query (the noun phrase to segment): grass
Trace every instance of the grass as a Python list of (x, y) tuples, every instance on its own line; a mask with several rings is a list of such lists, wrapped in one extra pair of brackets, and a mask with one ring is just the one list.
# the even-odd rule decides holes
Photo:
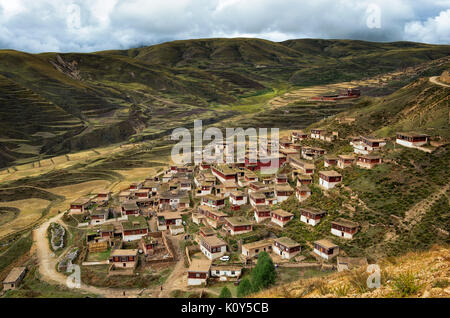
[(399, 274), (393, 278), (393, 280), (392, 284), (395, 291), (398, 296), (403, 297), (407, 297), (416, 295), (420, 290), (422, 286), (417, 283), (417, 279), (414, 273), (410, 272), (405, 272)]
[(1, 255), (0, 260), (0, 273), (16, 260), (23, 256), (29, 251), (31, 247), (33, 242), (32, 240), (31, 233), (29, 233), (23, 236), (22, 236), (15, 242)]

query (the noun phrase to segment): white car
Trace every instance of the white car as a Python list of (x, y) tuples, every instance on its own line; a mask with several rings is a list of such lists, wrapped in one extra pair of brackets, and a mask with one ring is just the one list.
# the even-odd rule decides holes
[(219, 258), (221, 259), (219, 260), (224, 261), (229, 261), (230, 260), (230, 256), (223, 256)]

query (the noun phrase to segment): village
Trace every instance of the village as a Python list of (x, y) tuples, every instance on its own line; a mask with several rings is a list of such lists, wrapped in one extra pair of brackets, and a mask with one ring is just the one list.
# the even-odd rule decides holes
[[(319, 187), (324, 195), (340, 188), (343, 180), (342, 171), (352, 166), (364, 169), (372, 169), (383, 162), (383, 147), (390, 142), (406, 147), (428, 151), (429, 136), (418, 133), (398, 133), (395, 140), (363, 136), (348, 138), (348, 143), (353, 149), (352, 153), (334, 155), (319, 147), (303, 145), (305, 141), (316, 141), (332, 143), (340, 138), (338, 132), (313, 127), (309, 133), (300, 130), (292, 131), (279, 139), (278, 145), (268, 144), (267, 152), (276, 145), (278, 150), (276, 172), (272, 174), (261, 174), (267, 164), (260, 155), (255, 163), (250, 159), (249, 148), (243, 162), (228, 164), (216, 164), (204, 162), (198, 165), (174, 165), (144, 180), (130, 184), (128, 188), (116, 193), (104, 190), (79, 198), (71, 203), (64, 215), (67, 219), (76, 220), (76, 227), (84, 231), (84, 251), (70, 250), (58, 266), (59, 271), (68, 274), (72, 268), (67, 265), (77, 258), (82, 269), (101, 265), (107, 267), (107, 275), (121, 278), (136, 275), (139, 268), (163, 269), (184, 261), (177, 289), (194, 289), (230, 281), (237, 286), (242, 276), (254, 267), (261, 252), (268, 252), (276, 267), (309, 268), (331, 271), (336, 270), (340, 271), (369, 264), (366, 257), (349, 257), (339, 245), (339, 240), (352, 240), (361, 229), (361, 224), (345, 217), (334, 218), (329, 222), (328, 234), (314, 241), (298, 242), (282, 232), (295, 218), (309, 227), (315, 227), (328, 218), (328, 211), (310, 206), (309, 201), (313, 186)], [(3, 283), (5, 290), (17, 288), (26, 268), (15, 268)], [(296, 215), (283, 209), (280, 205), (291, 197), (301, 205)], [(340, 125), (351, 125), (355, 118), (338, 118)], [(225, 157), (229, 153), (227, 146), (219, 144), (215, 146)]]

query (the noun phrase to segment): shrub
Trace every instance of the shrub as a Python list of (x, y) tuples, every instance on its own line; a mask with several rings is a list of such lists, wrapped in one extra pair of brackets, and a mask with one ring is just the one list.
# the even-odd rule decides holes
[(238, 286), (237, 291), (237, 296), (240, 297), (244, 297), (250, 294), (252, 291), (253, 290), (252, 285), (249, 279), (247, 278), (246, 278), (242, 280)]
[(219, 298), (232, 298), (232, 295), (230, 290), (225, 286), (224, 286), (221, 291), (220, 296), (219, 294)]
[(339, 297), (343, 297), (347, 295), (350, 289), (350, 286), (346, 284), (342, 284), (334, 288), (333, 289), (334, 294)]
[(402, 273), (397, 276), (393, 278), (393, 286), (397, 293), (402, 297), (406, 297), (411, 296), (415, 294), (420, 290), (421, 286), (416, 283), (416, 278), (414, 274), (412, 272), (408, 271), (409, 272)]
[(276, 274), (275, 267), (271, 258), (267, 252), (263, 252), (259, 254), (257, 264), (251, 273), (251, 281), (253, 288), (255, 292), (261, 289), (266, 288), (275, 282)]

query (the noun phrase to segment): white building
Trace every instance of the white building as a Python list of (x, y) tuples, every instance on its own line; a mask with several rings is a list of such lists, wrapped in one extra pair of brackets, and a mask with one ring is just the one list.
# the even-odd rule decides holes
[(327, 240), (323, 239), (324, 240), (319, 240), (314, 242), (314, 248), (313, 252), (322, 258), (329, 260), (338, 255), (339, 253), (339, 247), (335, 244)]
[(337, 172), (333, 170), (328, 170), (330, 171), (320, 171), (319, 174), (319, 185), (323, 188), (327, 190), (334, 188), (337, 184), (341, 183), (342, 179), (342, 175)]
[(336, 236), (348, 239), (352, 239), (355, 234), (357, 233), (359, 224), (350, 220), (348, 220), (341, 218), (336, 219), (338, 220), (332, 221), (331, 226), (331, 233)]
[(188, 280), (188, 286), (197, 286), (206, 284), (208, 277), (209, 279), (209, 274), (211, 265), (211, 261), (209, 260), (192, 259), (192, 262), (187, 272)]
[(244, 192), (240, 191), (232, 191), (229, 196), (229, 200), (230, 204), (235, 205), (243, 205), (247, 204), (247, 196)]
[(291, 259), (291, 258), (296, 256), (301, 251), (301, 247), (298, 243), (291, 239), (287, 237), (282, 237), (274, 240), (273, 247), (273, 252), (278, 255), (280, 255), (282, 259)]
[(300, 220), (305, 223), (314, 226), (316, 226), (320, 221), (326, 214), (326, 212), (315, 208), (307, 207), (309, 208), (301, 208), (300, 211), (301, 217), (300, 215)]
[(210, 271), (210, 274), (212, 278), (219, 278), (220, 281), (224, 281), (235, 280), (239, 278), (241, 276), (242, 272), (242, 267), (236, 266), (230, 266), (226, 265), (224, 266), (213, 266)]
[(397, 134), (396, 139), (396, 143), (409, 148), (416, 148), (427, 144), (428, 142), (429, 137), (428, 135), (410, 132), (406, 133), (400, 133), (402, 132), (398, 133)]
[(226, 243), (222, 240), (216, 236), (204, 236), (206, 237), (201, 236), (200, 239), (200, 249), (205, 256), (210, 260), (214, 260), (221, 257), (222, 256), (226, 253)]

